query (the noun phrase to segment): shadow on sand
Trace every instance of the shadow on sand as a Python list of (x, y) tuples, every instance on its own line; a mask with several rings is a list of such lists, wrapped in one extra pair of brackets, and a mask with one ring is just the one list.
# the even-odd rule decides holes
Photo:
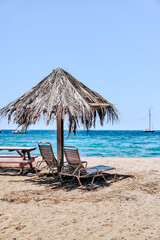
[[(82, 178), (81, 180), (82, 186), (80, 186), (76, 178), (64, 177), (62, 182), (56, 175), (54, 178), (52, 174), (41, 173), (39, 178), (36, 174), (34, 168), (32, 171), (28, 168), (27, 170), (27, 167), (22, 176), (24, 176), (24, 180), (26, 183), (29, 182), (38, 185), (43, 185), (55, 190), (62, 189), (69, 191), (76, 189), (89, 190), (87, 191), (94, 190), (101, 188), (108, 187), (112, 184), (116, 182), (121, 181), (128, 178), (134, 178), (134, 176), (132, 175), (116, 174), (115, 178), (115, 174), (105, 173), (104, 175), (107, 181), (105, 182), (103, 178), (99, 177), (95, 178), (94, 184), (92, 185), (91, 183), (92, 179), (91, 177), (87, 178)], [(19, 172), (19, 168), (0, 167), (0, 176), (18, 176)], [(16, 181), (17, 183), (17, 179), (15, 180), (14, 178), (13, 182)]]

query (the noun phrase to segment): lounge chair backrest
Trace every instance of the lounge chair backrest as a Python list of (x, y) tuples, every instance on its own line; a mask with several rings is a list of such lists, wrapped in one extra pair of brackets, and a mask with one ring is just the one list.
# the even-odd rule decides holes
[(55, 165), (56, 167), (58, 164), (58, 162), (54, 155), (52, 147), (50, 143), (48, 142), (39, 142), (38, 144), (41, 155), (43, 159), (46, 163), (47, 165), (51, 166)]
[(67, 162), (72, 165), (77, 164), (77, 165), (82, 164), (80, 158), (78, 151), (79, 150), (75, 147), (69, 146), (64, 146), (64, 152)]
[[(70, 146), (64, 146), (64, 153), (67, 161), (69, 165), (73, 165), (71, 166), (76, 169), (78, 170), (79, 169), (81, 169), (81, 173), (84, 174), (86, 174), (86, 170), (82, 162), (81, 161), (78, 150), (76, 147)], [(77, 168), (79, 165), (79, 168), (78, 169)]]

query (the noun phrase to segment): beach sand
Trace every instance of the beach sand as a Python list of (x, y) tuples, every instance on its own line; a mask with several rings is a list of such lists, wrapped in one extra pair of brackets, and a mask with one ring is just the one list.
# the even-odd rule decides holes
[(105, 183), (103, 179), (97, 179), (93, 188), (90, 184), (90, 180), (84, 182), (84, 186), (80, 187), (75, 179), (74, 183), (66, 181), (62, 184), (54, 182), (51, 177), (38, 178), (36, 174), (30, 173), (24, 176), (19, 175), (19, 169), (14, 165), (12, 169), (9, 164), (6, 169), (1, 163), (0, 172), (0, 239), (23, 240), (23, 239), (34, 240), (56, 239), (57, 240), (80, 240), (84, 239), (89, 240), (95, 239), (100, 240), (102, 239), (107, 240), (160, 240), (160, 158), (136, 158), (104, 157), (100, 158), (96, 157), (93, 158), (82, 158), (82, 160), (87, 160), (89, 166), (100, 164), (115, 166), (118, 174), (115, 180), (113, 174), (107, 177), (109, 183)]

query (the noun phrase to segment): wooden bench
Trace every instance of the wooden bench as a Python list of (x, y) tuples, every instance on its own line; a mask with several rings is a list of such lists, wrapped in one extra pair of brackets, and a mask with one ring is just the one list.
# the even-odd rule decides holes
[(19, 155), (0, 155), (0, 158), (21, 158), (21, 159), (23, 158)]
[[(19, 164), (20, 170), (20, 174), (24, 173), (23, 172), (24, 165), (25, 167), (28, 163), (32, 169), (32, 162), (34, 162), (36, 157), (38, 156), (33, 156), (29, 159), (23, 160), (24, 159), (20, 156), (12, 155), (0, 155), (0, 164)], [(4, 160), (6, 158), (9, 160)]]

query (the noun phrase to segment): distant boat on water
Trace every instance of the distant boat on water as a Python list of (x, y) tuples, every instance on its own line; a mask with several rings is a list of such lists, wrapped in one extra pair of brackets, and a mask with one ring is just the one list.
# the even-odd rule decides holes
[(12, 133), (16, 134), (14, 133), (18, 133), (22, 134), (23, 133), (27, 133), (27, 131), (25, 130), (13, 130)]
[(27, 133), (27, 130), (25, 129), (18, 129), (18, 128), (14, 130), (11, 132), (15, 134), (19, 133), (20, 134)]
[(143, 132), (154, 132), (154, 131), (151, 127), (151, 109), (149, 109), (149, 128), (148, 129), (144, 129)]

